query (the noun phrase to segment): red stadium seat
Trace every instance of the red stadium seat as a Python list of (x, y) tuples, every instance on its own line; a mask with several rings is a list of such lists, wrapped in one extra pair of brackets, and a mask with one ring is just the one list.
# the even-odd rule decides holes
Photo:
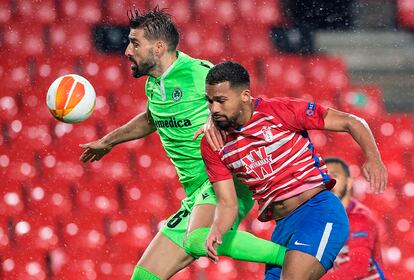
[(72, 21), (74, 20), (81, 24), (83, 23), (90, 24), (88, 25), (97, 23), (101, 20), (102, 16), (102, 9), (99, 1), (74, 0), (70, 0), (68, 1), (58, 2), (59, 7), (62, 12), (63, 16), (63, 20), (68, 21)]
[(383, 105), (383, 98), (381, 90), (375, 86), (363, 85), (365, 86), (353, 86), (343, 92), (340, 93), (339, 98), (339, 109), (346, 112), (354, 114), (367, 120), (379, 119), (383, 114), (384, 110)]
[(118, 55), (96, 55), (82, 61), (83, 71), (84, 77), (90, 81), (98, 95), (103, 95), (106, 91), (113, 90), (118, 90), (123, 85), (124, 81), (125, 74), (123, 70), (123, 61), (127, 59), (122, 58)]
[(39, 2), (34, 2), (29, 0), (17, 1), (17, 12), (19, 17), (21, 21), (26, 22), (31, 25), (33, 21), (29, 20), (35, 18), (36, 18), (36, 21), (42, 23), (53, 23), (56, 19), (57, 14), (54, 0), (43, 0)]
[(342, 58), (338, 57), (324, 56), (312, 56), (303, 60), (304, 66), (304, 71), (306, 78), (306, 83), (317, 87), (323, 90), (340, 90), (344, 89), (348, 86), (348, 82), (347, 71), (345, 64)]
[[(66, 58), (65, 60), (69, 59), (70, 57), (74, 57), (88, 55), (91, 53), (93, 47), (92, 44), (92, 36), (90, 26), (82, 22), (78, 22), (75, 26), (71, 21), (60, 24), (54, 24), (49, 27), (49, 47), (51, 54), (55, 57), (60, 55), (64, 53)], [(75, 2), (65, 1), (65, 5), (69, 3), (73, 3)]]
[(61, 222), (62, 244), (68, 251), (89, 250), (96, 250), (102, 248), (107, 244), (108, 233), (105, 229), (107, 226), (107, 219), (103, 215), (90, 212), (84, 210), (83, 212), (75, 213), (71, 216), (62, 217)]
[(166, 9), (167, 13), (169, 13), (172, 17), (173, 22), (179, 27), (184, 26), (190, 22), (192, 15), (192, 10), (190, 4), (191, 1), (187, 0), (149, 0), (148, 3), (148, 8), (151, 9), (158, 5), (162, 9)]
[(24, 251), (16, 250), (9, 250), (0, 252), (2, 264), (0, 272), (2, 276), (2, 279), (7, 280), (23, 279), (28, 280), (44, 280), (48, 279), (47, 271), (47, 267), (46, 262), (47, 254), (44, 250), (31, 249), (30, 246), (27, 246)]
[(134, 248), (128, 247), (119, 247), (111, 249), (106, 251), (99, 263), (97, 269), (99, 275), (99, 279), (105, 280), (116, 279), (130, 279), (131, 275), (133, 274), (134, 268), (138, 260), (142, 253), (142, 251), (138, 251)]
[(183, 40), (180, 48), (186, 52), (191, 53), (191, 56), (205, 59), (210, 60), (214, 60), (222, 55), (226, 48), (226, 44), (223, 31), (218, 24), (214, 24), (207, 26), (204, 24), (198, 23), (191, 25), (187, 25), (182, 29)]
[(1, 82), (5, 89), (14, 91), (27, 88), (30, 84), (32, 80), (30, 74), (30, 66), (28, 60), (23, 57), (13, 58), (10, 57), (2, 61), (4, 68), (4, 73), (1, 78), (0, 82)]
[(217, 24), (222, 26), (231, 25), (234, 23), (237, 17), (237, 7), (235, 2), (230, 0), (221, 1), (213, 0), (208, 1), (202, 0), (197, 0), (194, 4), (195, 17), (197, 21), (202, 22), (209, 22), (213, 24)]
[(116, 213), (119, 209), (119, 205), (116, 190), (113, 184), (109, 179), (109, 177), (105, 177), (101, 176), (100, 178), (95, 177), (93, 178), (82, 178), (79, 184), (76, 185), (76, 196), (75, 201), (77, 209), (75, 211), (80, 214), (85, 211), (86, 212), (90, 212), (92, 214), (107, 214)]
[(9, 55), (13, 54), (18, 56), (20, 58), (24, 58), (28, 57), (35, 56), (42, 54), (45, 49), (44, 27), (37, 22), (30, 22), (30, 24), (20, 23), (9, 23), (4, 26), (4, 44), (2, 47), (8, 50)]
[(239, 20), (250, 23), (253, 27), (258, 24), (263, 24), (267, 26), (274, 25), (278, 26), (282, 24), (283, 20), (283, 13), (280, 6), (279, 1), (268, 1), (242, 0), (238, 2), (238, 6), (241, 19)]
[(63, 75), (70, 74), (82, 74), (79, 59), (75, 58), (68, 57), (65, 59), (61, 59), (59, 54), (44, 55), (36, 57), (36, 61), (34, 65), (33, 72), (33, 76), (34, 82), (31, 87), (37, 90), (32, 90), (32, 94), (34, 94), (40, 98), (45, 98), (48, 89), (54, 80)]
[(412, 29), (414, 28), (414, 4), (412, 1), (408, 0), (398, 0), (397, 3), (397, 16), (400, 26), (407, 28)]
[(246, 56), (251, 56), (263, 58), (276, 53), (271, 43), (271, 36), (269, 26), (261, 24), (252, 25), (246, 22), (242, 22), (229, 28), (230, 44), (229, 49), (230, 53), (240, 54)]
[(129, 20), (127, 16), (127, 11), (134, 6), (138, 9), (142, 10), (143, 8), (145, 11), (146, 7), (144, 1), (123, 0), (124, 1), (114, 0), (110, 0), (106, 1), (106, 8), (105, 21), (106, 21), (112, 24), (120, 24), (125, 25), (129, 24)]
[[(15, 245), (11, 242), (13, 242), (12, 237), (12, 220), (8, 215), (7, 217), (4, 213), (0, 213), (0, 252), (4, 252), (7, 250), (10, 250), (12, 245)], [(0, 272), (1, 270), (1, 265), (0, 267)], [(1, 253), (0, 254), (0, 259), (1, 257)]]
[[(325, 147), (321, 147), (318, 151), (323, 157), (334, 156), (339, 157), (347, 161), (352, 165), (356, 165), (359, 166), (363, 163), (364, 157), (363, 153), (358, 144), (354, 140), (348, 133), (343, 133), (334, 132), (330, 133), (325, 133), (328, 141)], [(356, 173), (355, 176), (359, 176)]]
[(265, 65), (266, 85), (267, 89), (276, 90), (281, 96), (291, 95), (295, 95), (296, 92), (300, 92), (304, 84), (304, 79), (301, 58), (297, 56), (271, 56), (264, 60)]
[(5, 177), (11, 175), (10, 173), (2, 173), (7, 180), (5, 180), (4, 184), (1, 189), (0, 194), (0, 216), (7, 216), (18, 215), (22, 213), (26, 210), (24, 203), (27, 200), (21, 188), (20, 183), (16, 180), (11, 179), (10, 177)]
[(12, 17), (12, 11), (11, 6), (9, 1), (1, 1), (0, 4), (0, 23), (3, 24), (7, 23)]
[[(71, 190), (71, 183), (55, 176), (48, 176), (48, 173), (45, 169), (44, 176), (45, 179), (39, 180), (32, 180), (30, 185), (25, 186), (28, 194), (28, 210), (35, 215), (45, 216), (50, 218), (58, 216), (70, 214), (73, 209), (72, 201), (73, 199), (73, 190)], [(53, 164), (56, 160), (48, 157), (43, 159), (46, 166)]]
[(99, 264), (106, 252), (106, 248), (102, 247), (102, 248), (79, 249), (67, 248), (57, 249), (50, 252), (51, 268), (54, 279), (71, 280), (80, 280), (101, 279), (99, 275)]
[(150, 213), (152, 209), (144, 209), (143, 205), (137, 204), (136, 209), (138, 205), (142, 206), (136, 210), (129, 210), (130, 213), (121, 215), (115, 215), (110, 217), (109, 228), (109, 238), (108, 240), (111, 247), (116, 248), (132, 248), (137, 252), (142, 252), (149, 244), (157, 230), (157, 222)]
[(216, 264), (218, 265), (211, 266), (211, 264), (207, 270), (207, 275), (206, 279), (238, 279), (245, 278), (241, 275), (240, 275), (236, 268), (236, 261), (226, 257), (220, 257), (220, 261)]
[(14, 217), (13, 228), (13, 232), (14, 242), (17, 249), (21, 251), (26, 249), (28, 244), (30, 244), (31, 249), (36, 248), (40, 249), (49, 250), (55, 248), (59, 245), (59, 238), (56, 226), (55, 220), (51, 217), (41, 213), (39, 213), (35, 216), (29, 215), (22, 215), (18, 217)]

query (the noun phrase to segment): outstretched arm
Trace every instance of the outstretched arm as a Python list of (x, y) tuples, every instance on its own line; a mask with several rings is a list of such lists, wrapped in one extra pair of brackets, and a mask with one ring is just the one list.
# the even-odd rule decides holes
[(99, 160), (105, 155), (110, 152), (115, 145), (125, 142), (138, 139), (146, 136), (150, 134), (156, 130), (156, 129), (151, 119), (149, 112), (142, 112), (127, 123), (120, 127), (112, 131), (100, 139), (96, 141), (84, 144), (79, 145), (80, 147), (85, 149), (80, 158), (81, 162), (95, 161)]
[(346, 132), (350, 134), (359, 145), (365, 154), (366, 161), (363, 167), (365, 177), (370, 183), (371, 189), (375, 191), (375, 193), (380, 193), (384, 191), (387, 185), (387, 171), (383, 163), (374, 138), (370, 129), (365, 120), (354, 115), (331, 109), (328, 110), (324, 118), (324, 129), (326, 130), (340, 132)]

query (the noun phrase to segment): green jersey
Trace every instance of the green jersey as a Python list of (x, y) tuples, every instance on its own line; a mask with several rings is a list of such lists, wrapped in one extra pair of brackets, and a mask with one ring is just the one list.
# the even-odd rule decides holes
[(213, 66), (210, 62), (193, 58), (181, 52), (177, 51), (178, 56), (176, 60), (166, 71), (161, 77), (155, 78), (150, 76), (147, 80), (146, 87), (146, 93), (148, 100), (147, 108), (150, 112), (151, 116), (159, 134), (164, 148), (175, 167), (179, 177), (180, 181), (183, 185), (187, 196), (191, 195), (194, 191), (204, 183), (208, 178), (200, 151), (200, 137), (196, 141), (192, 140), (193, 135), (206, 121), (208, 117), (208, 105), (205, 96), (205, 79), (209, 69)]

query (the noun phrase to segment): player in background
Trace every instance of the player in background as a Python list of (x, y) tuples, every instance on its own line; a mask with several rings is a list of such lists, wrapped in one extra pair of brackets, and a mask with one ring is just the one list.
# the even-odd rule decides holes
[(324, 160), (328, 170), (328, 174), (336, 180), (336, 184), (332, 191), (341, 201), (347, 212), (350, 224), (350, 231), (347, 242), (338, 255), (334, 263), (333, 268), (324, 275), (323, 280), (349, 280), (353, 279), (358, 280), (384, 280), (385, 278), (382, 268), (382, 260), (379, 240), (377, 223), (373, 217), (371, 211), (364, 205), (352, 197), (352, 187), (353, 183), (348, 164), (341, 159), (334, 157), (324, 158)]
[[(124, 53), (131, 62), (132, 75), (136, 78), (148, 76), (145, 90), (147, 98), (147, 111), (141, 113), (124, 125), (112, 131), (97, 141), (80, 145), (85, 150), (80, 159), (84, 162), (100, 160), (104, 156), (117, 144), (141, 138), (158, 131), (164, 148), (175, 167), (187, 197), (182, 201), (181, 208), (167, 220), (147, 248), (136, 266), (132, 279), (167, 279), (188, 265), (197, 257), (207, 255), (205, 244), (209, 229), (214, 217), (216, 197), (206, 171), (200, 152), (200, 140), (193, 142), (192, 137), (195, 131), (206, 122), (208, 115), (208, 107), (205, 97), (205, 77), (212, 66), (210, 62), (192, 58), (176, 49), (179, 39), (179, 34), (169, 16), (158, 8), (144, 13), (135, 10), (129, 15), (130, 21), (129, 45)], [(240, 222), (253, 206), (253, 202), (250, 190), (245, 186), (240, 185), (238, 194), (237, 217), (232, 225), (233, 229), (224, 237), (233, 242), (227, 242), (218, 248), (219, 254), (229, 256), (235, 259), (258, 262), (263, 262), (282, 265), (285, 249), (267, 240), (257, 238), (249, 233), (236, 230)]]
[(215, 218), (206, 245), (211, 258), (217, 257), (215, 246), (219, 243), (225, 243), (222, 237), (230, 228), (236, 216), (236, 191), (232, 179), (234, 174), (253, 191), (253, 197), (259, 203), (259, 220), (265, 222), (273, 219), (277, 221), (277, 225), (272, 235), (272, 242), (288, 247), (283, 267), (267, 266), (264, 279), (319, 279), (332, 266), (336, 256), (345, 243), (348, 236), (349, 225), (345, 210), (339, 199), (330, 190), (336, 182), (328, 176), (325, 164), (311, 143), (306, 131), (312, 129), (347, 132), (353, 137), (363, 150), (366, 157), (364, 168), (372, 187), (378, 192), (382, 192), (386, 187), (387, 175), (374, 139), (368, 125), (358, 117), (316, 104), (298, 99), (278, 98), (267, 100), (260, 98), (252, 98), (250, 94), (250, 80), (247, 70), (238, 63), (226, 61), (215, 66), (209, 71), (206, 80), (206, 95), (214, 124), (220, 129), (226, 131), (225, 145), (217, 151), (210, 147), (205, 137), (201, 140), (201, 152), (218, 200)]

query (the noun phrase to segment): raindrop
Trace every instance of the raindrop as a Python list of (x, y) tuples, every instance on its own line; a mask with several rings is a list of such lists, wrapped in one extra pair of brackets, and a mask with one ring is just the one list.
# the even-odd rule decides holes
[(10, 161), (8, 156), (6, 155), (0, 155), (0, 166), (3, 167), (7, 167), (9, 165)]
[(151, 165), (152, 161), (151, 162), (151, 157), (147, 155), (142, 155), (141, 157), (140, 155), (139, 161), (140, 165), (145, 168), (147, 168)]
[(12, 130), (17, 133), (21, 131), (22, 127), (22, 122), (18, 120), (14, 120), (13, 122), (12, 120), (11, 126)]
[(30, 230), (31, 228), (29, 223), (25, 221), (21, 221), (16, 224), (16, 232), (18, 235), (22, 235), (27, 234)]

